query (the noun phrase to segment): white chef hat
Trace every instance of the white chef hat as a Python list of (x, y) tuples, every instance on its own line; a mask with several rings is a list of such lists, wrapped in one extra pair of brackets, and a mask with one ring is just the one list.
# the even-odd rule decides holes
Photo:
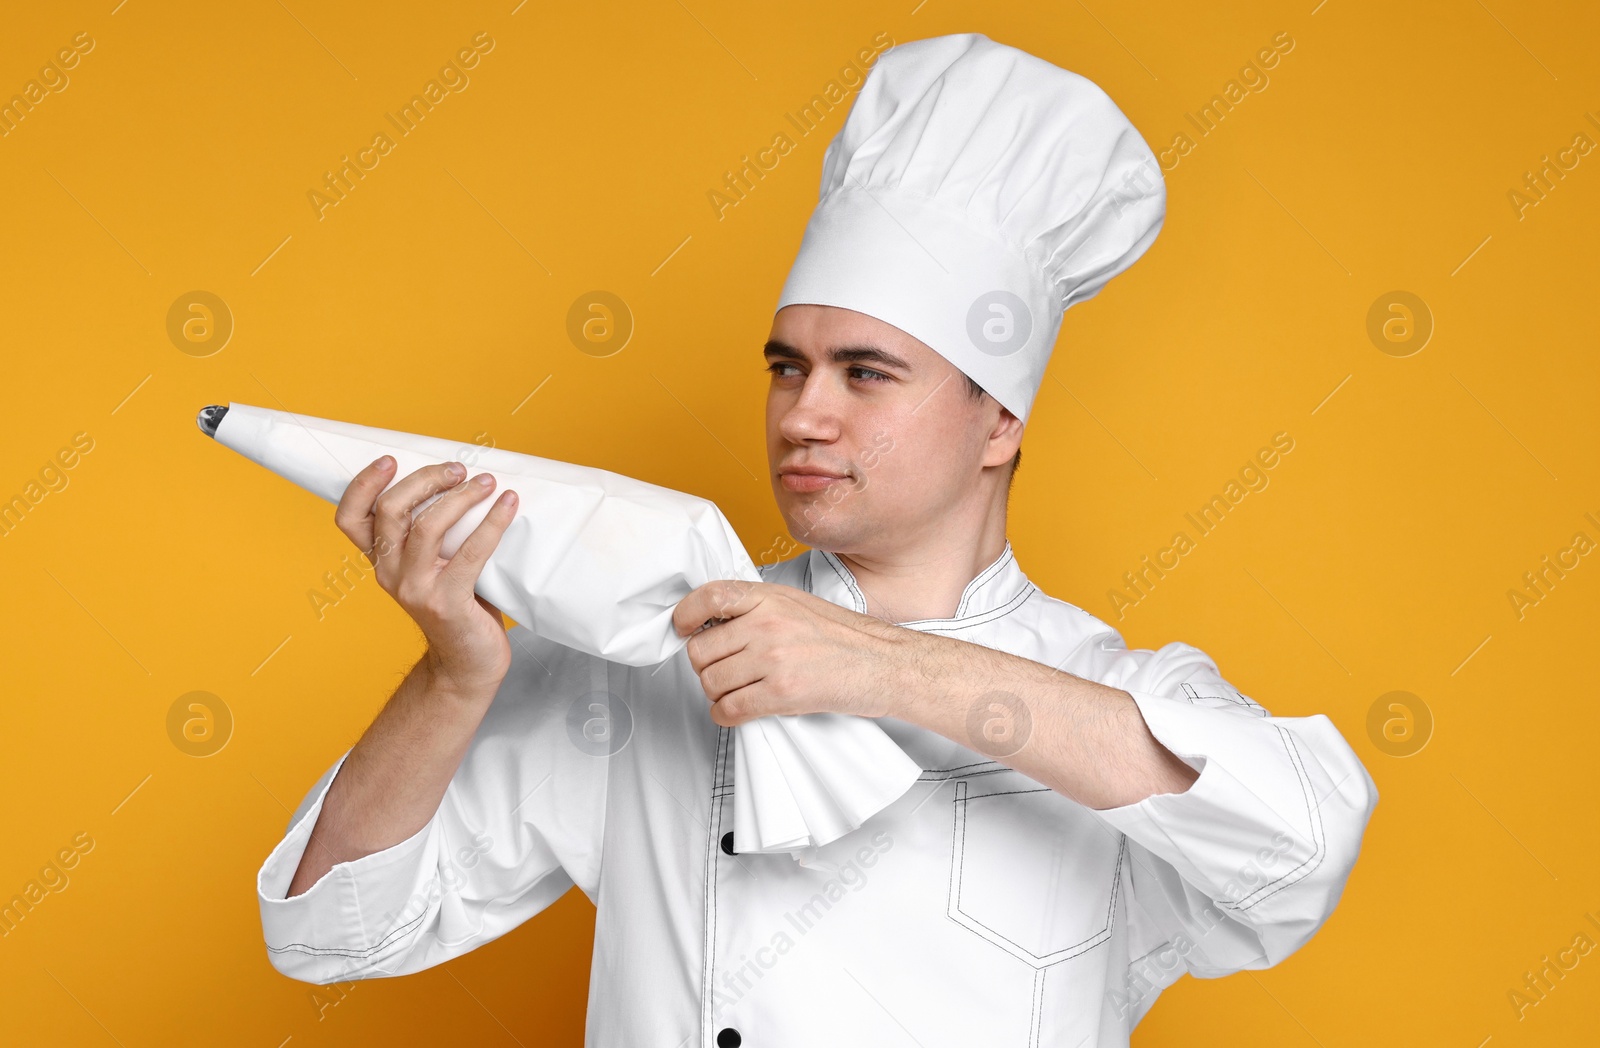
[(923, 38), (884, 51), (863, 85), (844, 126), (826, 149), (819, 198), (776, 308), (804, 302), (849, 308), (887, 322), (928, 344), (1025, 422), (1067, 308), (1090, 297), (1140, 257), (1155, 239), (1164, 220), (1166, 195), (1159, 165), (1145, 141), (1103, 90), (1086, 78), (978, 33)]

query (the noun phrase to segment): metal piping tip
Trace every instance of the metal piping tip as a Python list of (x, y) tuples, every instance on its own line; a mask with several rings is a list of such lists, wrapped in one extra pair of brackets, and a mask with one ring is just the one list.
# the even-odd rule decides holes
[(196, 420), (199, 427), (208, 437), (215, 438), (218, 427), (229, 409), (227, 405), (211, 405), (201, 409)]

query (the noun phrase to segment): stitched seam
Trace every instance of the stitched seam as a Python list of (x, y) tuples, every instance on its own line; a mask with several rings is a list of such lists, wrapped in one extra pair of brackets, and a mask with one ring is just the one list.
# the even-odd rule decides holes
[(952, 632), (978, 626), (1005, 616), (1014, 610), (1038, 589), (1030, 581), (1003, 604), (991, 610), (962, 618), (912, 620), (896, 624), (908, 628), (914, 628), (924, 632)]
[(709, 831), (706, 842), (704, 875), (706, 879), (706, 916), (703, 940), (704, 959), (703, 964), (704, 979), (702, 993), (701, 1042), (705, 1043), (712, 1021), (712, 1006), (714, 995), (715, 941), (718, 862), (716, 856), (720, 843), (723, 803), (718, 794), (717, 781), (725, 774), (725, 751), (732, 743), (732, 729), (720, 727), (713, 765), (713, 788), (708, 823)]
[(941, 620), (921, 620), (898, 624), (908, 628), (918, 628), (921, 632), (936, 633), (953, 633), (983, 625), (1004, 618), (1019, 608), (1038, 590), (1033, 584), (1029, 583), (1026, 587), (1010, 599), (1008, 603), (990, 611), (949, 626), (928, 626), (927, 623), (957, 623), (955, 619)]
[(1052, 792), (1049, 788), (1042, 787), (1035, 789), (1024, 789), (997, 791), (985, 794), (972, 795), (968, 799), (978, 799), (984, 797), (990, 797), (1014, 794)]
[(280, 953), (292, 951), (321, 956), (328, 955), (358, 958), (367, 958), (382, 949), (398, 936), (404, 933), (424, 919), (428, 913), (424, 910), (411, 920), (395, 929), (376, 944), (363, 950), (336, 948), (320, 948), (297, 942), (285, 944), (281, 947), (266, 946), (270, 953)]
[(925, 774), (935, 773), (958, 772), (968, 769), (977, 768), (986, 768), (997, 764), (998, 762), (991, 760), (985, 761), (977, 762), (948, 769), (922, 769)]
[(1226, 702), (1232, 705), (1241, 707), (1261, 716), (1269, 715), (1263, 707), (1239, 693), (1235, 692), (1234, 699), (1223, 695), (1208, 696), (1202, 696), (1188, 683), (1184, 683), (1180, 686), (1185, 690), (1186, 696), (1191, 704), (1199, 705), (1198, 699), (1203, 698)]
[(1313, 854), (1275, 880), (1267, 882), (1236, 903), (1231, 904), (1232, 908), (1239, 910), (1247, 909), (1307, 876), (1319, 866), (1326, 854), (1325, 840), (1319, 808), (1313, 805), (1309, 779), (1302, 765), (1298, 750), (1292, 736), (1283, 727), (1275, 725), (1278, 731), (1297, 773), (1307, 807), (1308, 821), (1312, 828), (1313, 838), (1316, 848)]
[(998, 765), (992, 768), (986, 768), (972, 771), (941, 775), (920, 775), (916, 781), (941, 782), (956, 778), (970, 778), (980, 776), (1000, 774), (1014, 769)]
[(866, 603), (852, 576), (844, 571), (829, 552), (823, 551), (824, 560), (847, 588), (855, 605), (854, 610), (861, 614), (865, 614)]
[(955, 901), (958, 895), (961, 871), (959, 841), (964, 832), (963, 810), (960, 803), (965, 799), (967, 783), (958, 781), (955, 785), (955, 802), (952, 807), (952, 820), (951, 871), (947, 893), (947, 905), (946, 916), (957, 923), (954, 914), (958, 908)]
[(1046, 968), (1037, 968), (1034, 975), (1033, 998), (1030, 1009), (1030, 1048), (1038, 1048), (1040, 1032), (1043, 1016), (1043, 984)]
[(962, 618), (971, 602), (977, 595), (1014, 557), (1009, 542), (1000, 558), (969, 584), (960, 601), (953, 618), (958, 619)]
[[(1117, 861), (1114, 868), (1105, 926), (1084, 940), (1043, 955), (1037, 954), (973, 917), (961, 908), (958, 885), (964, 878), (964, 862), (967, 813), (967, 800), (1003, 794), (994, 793), (968, 797), (966, 782), (958, 782), (955, 806), (959, 813), (956, 817), (959, 835), (953, 830), (953, 851), (959, 839), (959, 850), (953, 855), (952, 894), (947, 899), (947, 916), (1003, 949), (1007, 943), (1019, 958), (1040, 969), (1071, 959), (1109, 941), (1116, 902), (1119, 896), (1122, 865), (1128, 848), (1125, 834), (1120, 840)], [(1035, 790), (1002, 791), (1006, 793), (1053, 792), (1046, 788)], [(953, 898), (954, 908), (966, 921), (958, 920), (950, 911), (950, 902)]]
[(980, 592), (990, 579), (996, 566), (1004, 561), (1004, 554), (1002, 557), (979, 574), (965, 587), (952, 617), (958, 619), (963, 617), (973, 598)]

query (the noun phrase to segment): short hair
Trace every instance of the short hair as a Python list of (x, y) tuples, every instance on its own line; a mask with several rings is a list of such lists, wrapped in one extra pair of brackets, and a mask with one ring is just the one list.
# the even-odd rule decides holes
[[(962, 373), (966, 382), (969, 399), (974, 400), (980, 399), (986, 392), (980, 385), (969, 376)], [(1009, 478), (1013, 478), (1020, 466), (1021, 452), (1020, 446), (1012, 460)]]

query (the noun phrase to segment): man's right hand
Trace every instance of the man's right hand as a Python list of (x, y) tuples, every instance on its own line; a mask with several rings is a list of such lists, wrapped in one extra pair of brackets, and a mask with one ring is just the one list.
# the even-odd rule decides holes
[[(479, 726), (511, 667), (511, 649), (500, 612), (473, 591), (479, 574), (516, 512), (515, 492), (505, 491), (449, 560), (440, 556), (444, 534), (493, 489), (493, 483), (461, 483), (467, 472), (459, 462), (424, 467), (385, 489), (397, 465), (386, 455), (356, 474), (341, 498), (335, 516), (337, 526), (373, 562), (379, 583), (421, 627), (430, 647), (347, 755), (328, 789), (285, 898), (302, 895), (335, 866), (392, 847), (417, 833), (434, 815)], [(442, 495), (413, 520), (412, 510), (441, 491)]]
[[(448, 560), (439, 554), (444, 534), (475, 504), (492, 493), (495, 478), (486, 472), (463, 484), (467, 469), (459, 461), (421, 468), (384, 490), (396, 467), (393, 457), (384, 456), (360, 471), (349, 484), (335, 511), (335, 524), (373, 563), (379, 584), (420, 627), (429, 645), (425, 661), (438, 686), (464, 693), (493, 693), (510, 669), (511, 651), (500, 611), (475, 593), (476, 579), (516, 512), (516, 492), (504, 491), (481, 522)], [(442, 495), (413, 520), (412, 513), (419, 504), (441, 491)]]

